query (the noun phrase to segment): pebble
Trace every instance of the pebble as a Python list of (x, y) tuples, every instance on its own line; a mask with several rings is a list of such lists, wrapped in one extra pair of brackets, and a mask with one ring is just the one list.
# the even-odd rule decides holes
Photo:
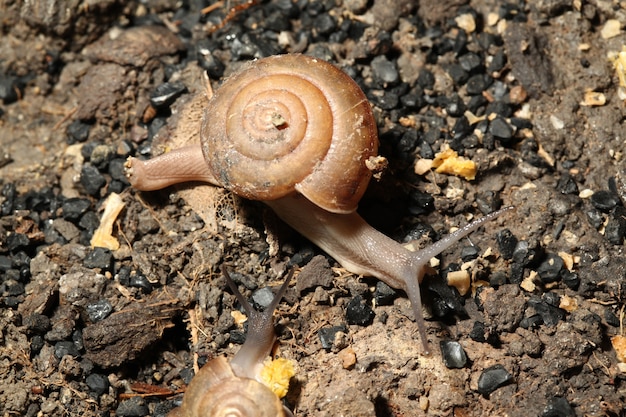
[(2, 255), (0, 255), (0, 272), (5, 272), (10, 269), (11, 269), (12, 265), (12, 262), (10, 258), (6, 256)]
[(81, 170), (80, 181), (83, 186), (88, 194), (93, 196), (97, 196), (101, 188), (106, 184), (106, 180), (104, 177), (95, 166), (89, 164), (85, 164)]
[(592, 205), (599, 210), (605, 213), (608, 213), (616, 207), (620, 202), (618, 195), (613, 192), (606, 190), (601, 190), (594, 193), (590, 199)]
[(347, 327), (343, 325), (328, 327), (321, 328), (318, 332), (318, 338), (319, 338), (323, 348), (329, 351), (333, 346), (338, 333), (347, 333), (348, 331)]
[(442, 354), (443, 361), (446, 367), (452, 369), (459, 369), (465, 367), (468, 359), (464, 350), (460, 343), (453, 341), (440, 341), (440, 347)]
[(542, 413), (540, 417), (572, 417), (576, 416), (576, 413), (572, 407), (566, 399), (562, 397), (554, 397), (549, 400)]
[(501, 256), (505, 259), (512, 259), (515, 251), (518, 244), (518, 240), (512, 233), (509, 229), (502, 229), (496, 233), (496, 240)]
[(91, 164), (98, 168), (99, 170), (103, 170), (107, 167), (110, 160), (114, 157), (116, 153), (114, 148), (110, 145), (99, 144), (98, 146), (94, 147), (90, 155)]
[(110, 250), (105, 248), (99, 247), (95, 247), (85, 258), (83, 263), (85, 267), (90, 268), (99, 268), (103, 270), (111, 270), (113, 262), (113, 256)]
[(185, 85), (181, 82), (165, 82), (157, 87), (150, 95), (150, 101), (151, 105), (157, 109), (161, 109), (169, 107), (175, 100), (187, 91)]
[(121, 401), (118, 406), (115, 412), (117, 417), (141, 417), (149, 415), (149, 409), (145, 402), (143, 398), (139, 397), (133, 397), (129, 399)]
[(511, 139), (514, 135), (514, 131), (510, 124), (507, 123), (505, 119), (500, 116), (495, 117), (490, 123), (489, 127), (489, 131), (494, 137), (505, 140)]
[(478, 380), (478, 392), (484, 396), (487, 396), (497, 389), (507, 384), (512, 381), (513, 377), (503, 366), (498, 364), (485, 369), (481, 374)]
[(92, 373), (86, 377), (85, 381), (90, 390), (98, 396), (108, 392), (110, 385), (108, 378), (104, 375), (96, 373)]
[(6, 246), (9, 251), (14, 252), (19, 249), (26, 248), (30, 245), (30, 241), (26, 234), (20, 233), (12, 233), (7, 236), (6, 241)]
[(106, 299), (99, 299), (101, 300), (87, 304), (86, 309), (87, 314), (89, 318), (92, 322), (100, 321), (104, 319), (113, 311), (113, 307), (110, 302)]
[(480, 95), (483, 91), (487, 90), (493, 81), (492, 78), (485, 74), (477, 74), (470, 77), (466, 83), (467, 93), (471, 95)]
[(556, 326), (558, 322), (565, 319), (565, 312), (559, 308), (551, 305), (545, 301), (536, 296), (532, 296), (528, 301), (528, 305), (534, 309), (540, 317), (544, 324), (550, 327)]
[(381, 281), (377, 281), (375, 289), (373, 296), (376, 303), (376, 305), (391, 305), (396, 296), (397, 292), (392, 288), (383, 282)]
[(253, 292), (251, 297), (253, 305), (257, 310), (263, 310), (267, 308), (271, 303), (274, 298), (274, 294), (270, 287), (263, 287)]
[(153, 290), (153, 286), (144, 274), (138, 272), (138, 273), (131, 275), (129, 279), (129, 286), (141, 289), (143, 293), (148, 294)]
[(79, 120), (74, 120), (68, 127), (66, 131), (67, 136), (66, 143), (69, 145), (85, 142), (88, 139), (91, 126)]
[(564, 261), (559, 255), (550, 253), (545, 256), (546, 257), (537, 268), (537, 272), (543, 283), (548, 284), (559, 280), (562, 271), (564, 267)]
[(64, 201), (62, 205), (63, 217), (66, 220), (74, 222), (80, 218), (91, 206), (91, 201), (85, 198), (71, 198)]
[(353, 324), (361, 326), (366, 326), (372, 323), (375, 316), (375, 314), (370, 305), (365, 302), (361, 295), (357, 295), (351, 299), (346, 308), (346, 320), (348, 324)]
[(54, 354), (56, 358), (60, 360), (66, 355), (70, 355), (74, 357), (79, 357), (80, 354), (73, 341), (60, 341), (55, 344), (54, 349)]
[(478, 257), (480, 252), (480, 248), (474, 245), (470, 245), (468, 246), (464, 246), (461, 250), (461, 259), (465, 262), (467, 262), (477, 258)]
[(563, 194), (568, 195), (568, 194), (579, 195), (579, 189), (575, 180), (571, 176), (567, 174), (563, 174), (559, 179), (556, 186), (556, 190)]
[(607, 223), (605, 227), (605, 238), (611, 243), (615, 245), (622, 245), (626, 236), (626, 209), (622, 206), (618, 206), (612, 211), (610, 215)]
[(384, 85), (393, 84), (397, 83), (399, 79), (398, 71), (394, 62), (390, 61), (383, 55), (374, 58), (371, 62), (371, 68), (374, 76), (378, 81)]
[[(17, 101), (18, 97), (18, 90), (23, 90), (23, 88), (17, 77), (9, 76), (4, 74), (0, 74), (0, 98), (4, 104), (9, 104)], [(22, 93), (20, 91), (20, 96)]]
[(204, 41), (199, 41), (196, 47), (196, 54), (198, 63), (200, 67), (206, 70), (208, 75), (210, 79), (219, 79), (223, 76), (225, 68), (224, 64), (220, 60), (214, 56), (211, 52), (213, 50), (208, 43)]
[(458, 58), (458, 62), (462, 69), (469, 73), (481, 70), (482, 65), (483, 65), (481, 57), (477, 53), (469, 52), (462, 55)]
[[(327, 288), (333, 287), (332, 286), (334, 276), (327, 258), (321, 255), (317, 255), (310, 260), (302, 269), (296, 281), (296, 291), (300, 294), (311, 289), (322, 287)], [(294, 256), (292, 260), (296, 257)]]

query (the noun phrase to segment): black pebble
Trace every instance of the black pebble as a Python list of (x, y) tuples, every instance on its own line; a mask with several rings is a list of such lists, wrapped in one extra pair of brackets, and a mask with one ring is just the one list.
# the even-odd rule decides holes
[(139, 273), (130, 276), (129, 282), (129, 286), (141, 289), (146, 294), (151, 292), (153, 288), (152, 285), (145, 275)]
[(466, 83), (469, 78), (469, 74), (461, 65), (457, 64), (451, 64), (447, 69), (448, 74), (455, 84), (455, 85), (460, 86)]
[(524, 266), (529, 266), (535, 263), (539, 259), (540, 259), (544, 252), (543, 250), (536, 240), (530, 242), (523, 240), (519, 241), (515, 247), (512, 258), (514, 262), (518, 263)]
[(108, 167), (108, 171), (112, 178), (113, 179), (124, 183), (129, 185), (129, 183), (125, 174), (125, 170), (124, 166), (127, 161), (123, 158), (115, 158), (110, 161)]
[(54, 349), (54, 354), (56, 358), (60, 360), (66, 355), (70, 355), (74, 357), (79, 357), (80, 354), (73, 341), (60, 341), (55, 344)]
[(504, 259), (512, 259), (518, 242), (517, 238), (515, 237), (509, 229), (504, 229), (496, 233), (496, 241), (498, 245), (501, 254)]
[(568, 174), (563, 174), (559, 179), (556, 186), (556, 190), (563, 194), (578, 194), (579, 190), (577, 185), (574, 179)]
[(342, 332), (347, 333), (347, 328), (342, 325), (338, 326), (327, 327), (321, 328), (318, 332), (318, 336), (322, 345), (323, 349), (329, 350), (332, 348), (337, 332)]
[(383, 282), (382, 281), (378, 281), (373, 295), (377, 305), (390, 305), (394, 300), (396, 295), (396, 291)]
[(468, 72), (473, 72), (480, 69), (482, 65), (482, 60), (478, 54), (470, 52), (463, 55), (458, 58), (458, 62), (463, 69)]
[(375, 314), (371, 307), (366, 303), (360, 295), (357, 295), (349, 302), (346, 308), (346, 321), (350, 324), (354, 324), (364, 326), (371, 324), (375, 316)]
[(90, 125), (84, 123), (79, 120), (74, 120), (68, 127), (66, 132), (68, 136), (66, 142), (70, 145), (77, 143), (85, 142), (88, 138), (90, 129)]
[(478, 392), (485, 396), (487, 396), (500, 387), (503, 386), (512, 381), (512, 375), (501, 365), (495, 365), (484, 370), (481, 374), (478, 380)]
[(127, 400), (121, 401), (118, 406), (115, 412), (117, 417), (141, 417), (149, 415), (149, 409), (145, 402), (142, 398), (138, 397), (134, 397)]
[(539, 315), (544, 324), (550, 327), (555, 326), (560, 321), (565, 319), (565, 312), (559, 308), (549, 304), (549, 303), (535, 296), (531, 296), (531, 297), (528, 301), (528, 305), (534, 308), (534, 309)]
[(97, 195), (99, 191), (105, 184), (106, 180), (96, 167), (85, 163), (81, 171), (80, 181), (83, 186), (88, 194), (93, 196)]
[(492, 78), (484, 74), (476, 74), (478, 75), (471, 76), (468, 80), (466, 84), (467, 92), (470, 95), (479, 95), (489, 87), (493, 81)]
[(420, 70), (419, 76), (417, 81), (418, 85), (424, 89), (431, 89), (434, 87), (435, 79), (434, 74), (430, 71), (426, 69), (421, 69), (423, 70)]
[(461, 259), (465, 262), (467, 262), (477, 258), (479, 254), (480, 250), (477, 246), (473, 245), (468, 245), (470, 246), (464, 246), (461, 250)]
[(71, 198), (64, 201), (62, 205), (63, 215), (63, 219), (74, 222), (79, 219), (91, 206), (90, 200), (81, 198)]
[(614, 327), (619, 327), (621, 323), (619, 317), (612, 311), (611, 307), (607, 307), (604, 311), (604, 318), (606, 322), (610, 325)]
[(86, 310), (90, 320), (93, 322), (97, 322), (104, 319), (113, 311), (113, 307), (110, 302), (106, 299), (101, 299), (86, 306)]
[(514, 131), (512, 127), (508, 124), (504, 118), (498, 116), (490, 122), (489, 131), (494, 137), (505, 140), (511, 139), (513, 137)]
[(604, 223), (604, 219), (600, 211), (594, 208), (589, 208), (585, 210), (585, 213), (589, 222), (595, 229), (599, 229), (602, 224)]
[(561, 272), (561, 279), (569, 288), (573, 290), (577, 290), (579, 286), (581, 281), (580, 278), (577, 273), (572, 272), (564, 268)]
[(214, 49), (207, 42), (201, 41), (197, 45), (196, 50), (197, 60), (200, 67), (206, 70), (208, 74), (210, 79), (220, 79), (224, 73), (225, 65), (210, 52)]
[(574, 417), (576, 414), (572, 407), (566, 399), (562, 397), (552, 397), (542, 412), (541, 417)]
[(100, 220), (95, 212), (90, 211), (83, 215), (79, 222), (79, 226), (88, 231), (92, 233), (97, 229), (100, 223)]
[(334, 32), (337, 26), (337, 22), (335, 20), (331, 15), (327, 13), (323, 13), (316, 17), (314, 23), (316, 29), (318, 34), (325, 35), (329, 35)]
[(113, 260), (113, 256), (110, 250), (105, 248), (99, 247), (95, 247), (85, 258), (84, 262), (84, 266), (88, 268), (99, 268), (103, 270), (110, 270), (112, 266)]
[(557, 281), (560, 277), (561, 272), (564, 267), (564, 263), (563, 259), (559, 256), (555, 254), (549, 253), (546, 257), (537, 268), (537, 272), (543, 283), (551, 283)]
[(10, 269), (11, 269), (12, 265), (12, 262), (10, 258), (6, 256), (0, 255), (0, 272), (5, 272)]
[(444, 363), (446, 367), (451, 368), (455, 368), (459, 369), (464, 367), (467, 363), (467, 357), (462, 346), (458, 342), (454, 341), (441, 341), (440, 346)]
[(605, 213), (608, 213), (616, 207), (620, 202), (618, 195), (610, 191), (606, 190), (601, 190), (596, 192), (591, 196), (590, 200), (593, 206), (598, 209)]
[(611, 213), (609, 217), (608, 222), (605, 228), (605, 238), (611, 243), (615, 245), (622, 245), (626, 236), (626, 209), (622, 206), (617, 206)]
[(90, 390), (99, 396), (107, 392), (109, 388), (110, 384), (108, 379), (105, 375), (93, 373), (86, 377), (85, 381)]
[(166, 108), (170, 106), (173, 102), (185, 92), (186, 92), (186, 88), (182, 82), (165, 82), (157, 87), (150, 95), (150, 102), (152, 106), (158, 109)]
[[(410, 213), (414, 215), (420, 215), (428, 213), (433, 211), (434, 207), (434, 198), (431, 194), (417, 190), (412, 190), (409, 195), (410, 202), (409, 209)], [(415, 237), (418, 238), (422, 235)]]
[(19, 249), (29, 247), (30, 241), (26, 235), (21, 233), (11, 233), (6, 240), (6, 244), (9, 251), (13, 252)]
[(30, 340), (30, 350), (31, 356), (32, 356), (38, 353), (42, 349), (45, 344), (45, 341), (42, 335), (34, 335)]
[(19, 85), (18, 80), (16, 77), (0, 74), (0, 98), (4, 104), (9, 104), (17, 101), (18, 97), (18, 93)]

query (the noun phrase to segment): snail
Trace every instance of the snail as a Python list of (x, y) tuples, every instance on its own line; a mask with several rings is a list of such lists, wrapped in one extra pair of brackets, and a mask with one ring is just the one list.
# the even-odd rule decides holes
[(430, 260), (471, 232), (510, 209), (505, 208), (478, 219), (420, 251), (412, 252), (366, 223), (356, 212), (357, 205), (367, 186), (372, 175), (367, 166), (368, 160), (378, 154), (378, 139), (376, 126), (370, 105), (360, 88), (349, 76), (330, 63), (311, 57), (296, 54), (274, 56), (254, 61), (226, 80), (209, 101), (200, 126), (201, 144), (190, 145), (146, 161), (130, 158), (126, 163), (127, 176), (132, 186), (140, 190), (154, 190), (185, 181), (202, 181), (226, 188), (245, 198), (263, 201), (285, 222), (318, 246), (352, 273), (376, 277), (391, 286), (405, 291), (411, 303), (424, 351), (428, 352), (426, 329), (423, 318), (419, 285)]
[[(273, 321), (273, 312), (283, 296), (293, 275), (293, 268), (288, 274), (284, 282), (268, 307), (262, 312), (256, 311), (241, 294), (225, 269), (222, 270), (230, 288), (248, 315), (248, 331), (245, 342), (230, 362), (223, 356), (215, 358), (203, 366), (193, 378), (185, 392), (181, 406), (171, 411), (167, 417), (243, 417), (247, 416), (262, 417), (293, 417), (291, 411), (283, 405), (278, 395), (267, 384), (263, 377), (263, 371), (266, 364), (266, 359), (270, 353), (276, 339)], [(288, 371), (286, 384), (293, 374)]]

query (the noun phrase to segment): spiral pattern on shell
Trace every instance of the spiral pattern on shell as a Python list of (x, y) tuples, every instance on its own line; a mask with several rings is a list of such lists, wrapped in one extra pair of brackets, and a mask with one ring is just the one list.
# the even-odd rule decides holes
[(174, 410), (167, 417), (283, 417), (288, 415), (278, 397), (269, 388), (253, 379), (236, 377), (225, 357), (218, 357), (205, 365), (193, 379), (186, 391), (181, 407)]
[(212, 173), (224, 187), (245, 198), (256, 200), (274, 200), (297, 191), (322, 208), (335, 213), (346, 213), (354, 211), (368, 184), (371, 174), (365, 165), (366, 159), (377, 154), (378, 142), (376, 128), (370, 105), (358, 85), (347, 75), (331, 64), (315, 58), (302, 55), (280, 55), (254, 61), (226, 80), (210, 101), (203, 118), (201, 133), (203, 153)]

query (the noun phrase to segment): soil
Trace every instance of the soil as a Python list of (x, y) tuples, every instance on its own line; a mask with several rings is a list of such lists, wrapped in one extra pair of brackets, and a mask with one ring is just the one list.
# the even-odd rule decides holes
[[(277, 310), (278, 356), (293, 360), (298, 368), (284, 402), (298, 416), (626, 416), (626, 368), (622, 321), (626, 295), (625, 57), (618, 56), (626, 42), (626, 12), (615, 2), (444, 0), (434, 5), (406, 0), (282, 1), (226, 2), (205, 13), (203, 1), (90, 2), (0, 0), (0, 287), (0, 414), (4, 416), (163, 416), (180, 402), (180, 394), (196, 367), (219, 355), (233, 356), (242, 343), (244, 330), (231, 313), (238, 307), (219, 270), (226, 264), (246, 297), (281, 283), (288, 269), (296, 268), (296, 278)], [(131, 189), (122, 172), (127, 156), (150, 157), (197, 138), (200, 119), (205, 88), (202, 73), (208, 73), (213, 89), (249, 59), (297, 51), (330, 60), (356, 79), (372, 103), (380, 134), (380, 152), (390, 163), (380, 180), (372, 182), (358, 210), (367, 221), (396, 240), (424, 246), (473, 219), (507, 205), (515, 208), (445, 252), (437, 269), (422, 284), (431, 355), (424, 355), (408, 300), (400, 290), (388, 296), (375, 278), (353, 275), (285, 225), (263, 203), (246, 201), (212, 186), (193, 184), (148, 193)], [(432, 157), (447, 146), (477, 164), (476, 180), (436, 172), (414, 173), (415, 162)], [(121, 196), (124, 207), (114, 218), (112, 236), (119, 249), (93, 248), (90, 243), (113, 193)], [(467, 295), (443, 284), (449, 271), (468, 270), (473, 283)], [(346, 317), (361, 304), (369, 319), (357, 325)], [(460, 347), (467, 357), (457, 365), (448, 349)]]

